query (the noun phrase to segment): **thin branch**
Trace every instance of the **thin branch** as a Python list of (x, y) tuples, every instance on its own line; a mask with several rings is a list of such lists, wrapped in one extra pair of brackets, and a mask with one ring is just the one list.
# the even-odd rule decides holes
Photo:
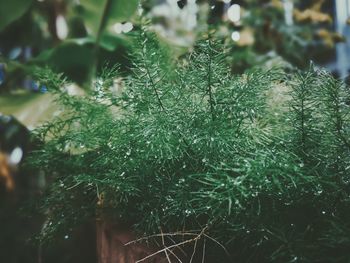
[(179, 257), (171, 250), (167, 250), (181, 263), (183, 263)]
[(152, 76), (150, 74), (148, 67), (146, 67), (146, 69), (147, 75), (151, 83), (151, 85), (153, 89), (159, 104), (160, 108), (164, 111), (165, 109), (163, 104), (160, 98), (160, 96), (156, 87), (156, 85), (154, 81)]
[(204, 263), (205, 259), (206, 244), (206, 239), (204, 239), (203, 249), (202, 258), (202, 263)]
[[(212, 58), (210, 52), (208, 52), (209, 59), (208, 70), (207, 75), (208, 73), (208, 89), (207, 91), (209, 95), (209, 99), (210, 109), (213, 122), (215, 120), (214, 107), (214, 103), (212, 91), (212, 82), (211, 78), (212, 68), (211, 66), (212, 62)], [(209, 41), (209, 50), (210, 48), (210, 39)]]
[(107, 0), (105, 4), (101, 18), (99, 24), (99, 26), (96, 37), (96, 40), (94, 44), (93, 53), (93, 60), (92, 69), (90, 75), (90, 81), (95, 77), (97, 69), (98, 57), (99, 52), (100, 48), (100, 42), (105, 28), (108, 20), (108, 15), (112, 5), (113, 0)]
[[(152, 75), (151, 74), (149, 70), (149, 68), (145, 63), (145, 68), (147, 76), (151, 84), (153, 90), (156, 96), (158, 103), (160, 107), (164, 112), (165, 108), (161, 100), (160, 96), (156, 87), (156, 84), (160, 81), (155, 82)], [(144, 43), (146, 42), (143, 42), (142, 51), (142, 55), (144, 62), (145, 60), (145, 48)], [(165, 73), (161, 78), (162, 80), (165, 76)]]
[[(162, 229), (160, 229), (161, 231), (161, 237), (163, 246), (166, 247), (163, 233)], [(171, 261), (168, 254), (168, 250), (165, 250), (165, 254), (167, 259), (169, 263), (171, 263)]]
[(225, 252), (228, 256), (230, 256), (229, 252), (227, 250), (224, 246), (225, 245), (223, 245), (218, 241), (210, 236), (206, 234), (204, 234), (205, 237), (211, 240), (220, 246)]
[(154, 256), (164, 252), (166, 250), (174, 248), (185, 244), (190, 243), (200, 238), (199, 234), (196, 238), (184, 241), (174, 245), (169, 246), (156, 252), (149, 255), (144, 258), (137, 261), (135, 262), (137, 263), (142, 262)]
[(175, 248), (183, 245), (186, 244), (193, 242), (200, 239), (204, 234), (204, 233), (208, 227), (207, 225), (205, 228), (203, 228), (201, 232), (195, 237), (191, 239), (186, 240), (170, 246), (166, 247), (151, 254), (135, 262), (136, 263), (142, 262), (157, 255), (161, 253), (165, 253), (166, 250), (170, 250), (173, 248)]
[(341, 115), (341, 112), (339, 100), (339, 95), (337, 83), (332, 82), (332, 89), (334, 92), (333, 96), (334, 98), (333, 102), (334, 102), (333, 110), (335, 111), (335, 117), (336, 119), (335, 124), (337, 133), (339, 138), (349, 150), (350, 148), (350, 144), (346, 137), (344, 137), (343, 132), (343, 127), (344, 123), (343, 119)]
[(168, 249), (164, 249), (166, 250), (164, 251), (167, 259), (169, 263), (171, 263), (171, 261), (168, 254)]
[(151, 238), (165, 236), (184, 236), (182, 235), (189, 236), (197, 236), (199, 235), (194, 233), (188, 232), (185, 233), (181, 232), (178, 232), (174, 233), (170, 233), (156, 234), (144, 237), (134, 240), (131, 241), (123, 245), (125, 245), (125, 246), (140, 242), (141, 241), (145, 240), (149, 240)]
[(196, 240), (194, 246), (193, 252), (191, 256), (190, 261), (189, 263), (192, 263), (192, 261), (194, 257), (196, 250), (198, 240)]
[[(180, 247), (176, 248), (179, 249), (183, 255), (187, 257), (187, 253)], [(174, 244), (176, 244), (176, 241), (169, 236), (166, 237)]]

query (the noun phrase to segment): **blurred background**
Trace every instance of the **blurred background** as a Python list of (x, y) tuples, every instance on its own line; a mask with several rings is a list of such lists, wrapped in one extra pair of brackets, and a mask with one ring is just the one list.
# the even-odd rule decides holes
[(252, 66), (284, 63), (301, 68), (309, 66), (310, 60), (316, 64), (327, 68), (337, 77), (347, 79), (350, 67), (348, 58), (349, 52), (349, 23), (350, 1), (346, 0), (210, 0), (173, 0), (121, 1), (116, 12), (107, 12), (106, 24), (101, 31), (99, 26), (104, 14), (104, 3), (109, 1), (77, 0), (14, 0), (10, 2), (0, 0), (0, 113), (14, 115), (30, 129), (56, 112), (46, 93), (46, 89), (33, 81), (31, 75), (34, 68), (38, 66), (48, 66), (58, 72), (62, 72), (77, 86), (71, 87), (73, 93), (79, 87), (84, 89), (94, 71), (107, 64), (119, 64), (126, 69), (129, 62), (128, 52), (131, 46), (131, 35), (137, 31), (143, 23), (148, 23), (150, 28), (156, 32), (163, 41), (168, 42), (178, 56), (190, 49), (196, 40), (208, 32), (214, 37), (222, 39), (230, 49), (229, 59), (233, 73), (241, 73)]
[[(54, 248), (47, 248), (45, 254), (41, 253), (41, 247), (36, 245), (33, 235), (39, 231), (45, 221), (33, 212), (30, 219), (22, 209), (27, 201), (39, 195), (48, 183), (40, 172), (26, 170), (20, 167), (28, 150), (36, 147), (39, 142), (33, 142), (30, 138), (30, 131), (61, 113), (52, 96), (47, 92), (47, 88), (34, 80), (33, 73), (37, 67), (48, 67), (57, 72), (64, 74), (72, 84), (65, 88), (71, 94), (82, 94), (89, 91), (89, 85), (101, 68), (117, 64), (121, 65), (121, 74), (128, 74), (128, 67), (132, 62), (130, 54), (134, 35), (144, 26), (156, 33), (160, 40), (168, 44), (174, 55), (178, 57), (191, 50), (197, 40), (208, 34), (224, 42), (229, 51), (227, 59), (230, 65), (232, 74), (240, 74), (252, 67), (267, 67), (280, 66), (288, 70), (308, 67), (311, 61), (318, 66), (327, 68), (336, 77), (347, 81), (350, 69), (350, 0), (147, 0), (143, 1), (133, 0), (10, 0), (0, 0), (0, 256), (1, 262), (47, 262), (95, 262), (94, 247), (93, 242), (88, 241), (94, 240), (93, 231), (78, 230), (77, 238), (62, 237)], [(118, 79), (116, 79), (116, 89), (118, 89)]]

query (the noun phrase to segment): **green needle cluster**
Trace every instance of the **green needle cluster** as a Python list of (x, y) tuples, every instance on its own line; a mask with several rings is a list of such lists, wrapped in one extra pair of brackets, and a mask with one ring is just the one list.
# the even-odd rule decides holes
[[(253, 69), (242, 75), (232, 75), (225, 63), (225, 50), (220, 44), (210, 39), (199, 41), (192, 52), (174, 60), (168, 47), (160, 43), (150, 33), (143, 33), (135, 41), (132, 67), (127, 77), (119, 77), (118, 67), (103, 71), (93, 84), (92, 91), (84, 96), (70, 96), (65, 90), (67, 83), (63, 77), (46, 70), (39, 72), (39, 81), (56, 94), (65, 112), (36, 131), (36, 135), (45, 142), (42, 148), (32, 153), (29, 161), (33, 167), (42, 169), (53, 181), (39, 204), (41, 210), (48, 215), (48, 222), (43, 230), (41, 238), (47, 240), (89, 219), (102, 216), (120, 222), (129, 222), (141, 236), (161, 233), (185, 233), (205, 230), (206, 248), (206, 262), (345, 262), (349, 259), (350, 237), (350, 151), (349, 92), (346, 86), (325, 72), (312, 68), (306, 72), (288, 74), (279, 69), (269, 70)], [(271, 106), (271, 91), (283, 87), (288, 91), (278, 107)], [(122, 92), (115, 92), (113, 88), (118, 77), (122, 87)], [(226, 255), (218, 243), (224, 246), (231, 256)], [(173, 235), (174, 240), (186, 237)]]

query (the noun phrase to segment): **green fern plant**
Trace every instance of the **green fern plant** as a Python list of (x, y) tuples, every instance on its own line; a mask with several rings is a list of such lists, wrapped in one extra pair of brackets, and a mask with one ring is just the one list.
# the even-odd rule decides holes
[[(45, 142), (44, 146), (31, 154), (30, 164), (43, 170), (54, 180), (38, 206), (49, 216), (41, 237), (44, 241), (66, 232), (86, 220), (102, 215), (118, 221), (131, 223), (140, 236), (162, 233), (184, 233), (170, 237), (180, 243), (189, 233), (198, 237), (183, 243), (191, 249), (196, 249), (198, 239), (207, 262), (320, 262), (343, 262), (348, 256), (350, 223), (349, 200), (349, 97), (345, 86), (324, 72), (313, 69), (286, 77), (282, 70), (265, 71), (254, 69), (239, 76), (231, 75), (224, 61), (225, 49), (212, 39), (201, 40), (187, 56), (173, 61), (168, 47), (161, 44), (148, 33), (143, 33), (136, 41), (132, 73), (122, 80), (123, 90), (121, 94), (112, 93), (113, 80), (118, 74), (118, 68), (104, 71), (94, 84), (93, 92), (85, 96), (69, 96), (64, 89), (67, 83), (63, 77), (44, 70), (38, 74), (39, 81), (58, 95), (58, 101), (64, 109), (64, 114), (37, 130), (36, 135)], [(270, 109), (268, 93), (281, 85), (289, 89), (283, 108)], [(187, 257), (188, 262), (193, 259), (194, 252)], [(225, 247), (230, 257), (225, 254), (220, 246)]]

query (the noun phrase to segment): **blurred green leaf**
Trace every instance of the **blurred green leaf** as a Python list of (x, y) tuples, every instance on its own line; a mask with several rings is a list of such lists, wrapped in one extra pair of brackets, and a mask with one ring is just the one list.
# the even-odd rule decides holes
[[(125, 37), (121, 35), (115, 35), (107, 33), (103, 34), (99, 43), (100, 47), (108, 51), (115, 51), (118, 47), (122, 46), (126, 46), (128, 45), (130, 41)], [(80, 45), (93, 44), (97, 41), (96, 40), (95, 38), (91, 36), (87, 36), (87, 37), (71, 39), (70, 39), (65, 42), (69, 42), (74, 43)]]
[(139, 1), (137, 0), (80, 0), (81, 4), (83, 8), (82, 15), (85, 21), (87, 27), (92, 31), (94, 35), (98, 35), (98, 32), (103, 30), (107, 25), (128, 20), (135, 12), (137, 8)]
[[(43, 65), (48, 65), (57, 72), (62, 72), (72, 81), (82, 84), (87, 79), (91, 65), (94, 63), (94, 56), (92, 47), (96, 42), (96, 37), (91, 36), (81, 38), (69, 39), (63, 42), (54, 48), (45, 50), (34, 58), (30, 60), (30, 64)], [(102, 35), (99, 45), (102, 51), (107, 52), (107, 58), (104, 58), (107, 62), (113, 53), (113, 58), (122, 59), (112, 52), (118, 52), (118, 54), (123, 54), (123, 50), (127, 49), (128, 46), (131, 46), (129, 39), (123, 36), (120, 36), (106, 33)], [(114, 63), (120, 63), (119, 62), (112, 62)]]
[(83, 83), (86, 79), (89, 72), (90, 67), (93, 62), (93, 53), (92, 49), (84, 45), (80, 45), (72, 42), (65, 42), (50, 51), (45, 52), (39, 56), (39, 60), (49, 64), (51, 68), (58, 72), (62, 72), (70, 79), (78, 83)]
[(8, 1), (4, 0), (0, 0), (0, 31), (4, 29), (5, 27), (19, 18), (28, 10), (32, 3), (32, 0), (14, 0)]

